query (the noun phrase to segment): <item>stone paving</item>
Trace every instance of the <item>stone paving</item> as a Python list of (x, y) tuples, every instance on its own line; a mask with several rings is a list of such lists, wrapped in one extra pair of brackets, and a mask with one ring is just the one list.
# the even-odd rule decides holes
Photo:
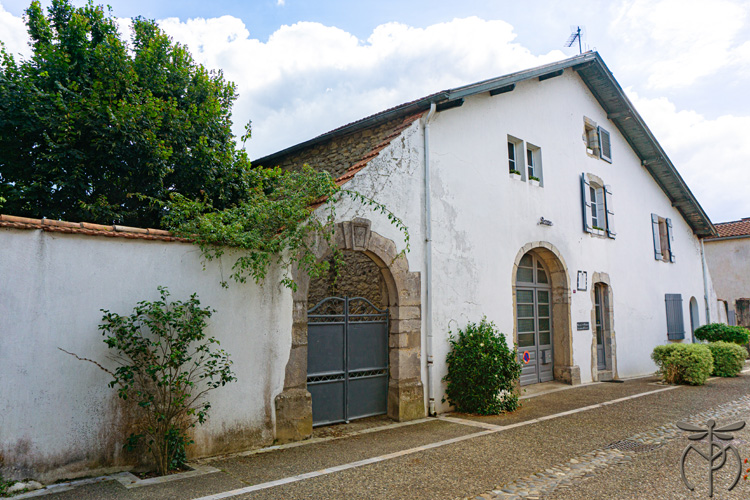
[[(604, 448), (595, 450), (529, 476), (497, 487), (491, 491), (475, 496), (467, 497), (463, 500), (502, 500), (539, 499), (559, 489), (571, 488), (578, 482), (593, 476), (604, 469), (632, 461), (636, 454), (651, 451), (684, 434), (673, 422), (650, 430), (632, 435), (625, 439), (615, 442)], [(713, 409), (692, 415), (683, 421), (704, 427), (707, 420), (727, 420), (745, 418), (750, 414), (750, 395), (731, 402), (720, 405)]]

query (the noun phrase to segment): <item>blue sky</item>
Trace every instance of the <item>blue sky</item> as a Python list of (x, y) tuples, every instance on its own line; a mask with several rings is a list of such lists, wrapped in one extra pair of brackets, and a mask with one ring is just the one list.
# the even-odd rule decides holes
[[(598, 50), (714, 222), (750, 217), (750, 97), (750, 0), (698, 0), (524, 1), (356, 1), (329, 0), (181, 1), (108, 0), (126, 32), (128, 18), (138, 15), (155, 19), (176, 40), (188, 45), (196, 60), (211, 68), (223, 69), (227, 78), (237, 83), (240, 96), (234, 108), (235, 130), (239, 136), (246, 122), (252, 119), (254, 136), (247, 145), (250, 157), (260, 157), (385, 108), (437, 91), (575, 55), (578, 49), (562, 47), (573, 25), (584, 25), (586, 46)], [(0, 38), (11, 52), (28, 53), (21, 16), (28, 0), (0, 0)]]

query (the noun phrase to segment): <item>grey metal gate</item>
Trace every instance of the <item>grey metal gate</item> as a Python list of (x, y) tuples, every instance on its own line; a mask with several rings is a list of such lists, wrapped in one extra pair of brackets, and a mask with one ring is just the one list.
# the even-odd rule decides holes
[(307, 388), (312, 395), (313, 419), (314, 426), (343, 422), (387, 412), (388, 367), (388, 310), (379, 309), (365, 298), (330, 297), (323, 300), (308, 311), (308, 365)]

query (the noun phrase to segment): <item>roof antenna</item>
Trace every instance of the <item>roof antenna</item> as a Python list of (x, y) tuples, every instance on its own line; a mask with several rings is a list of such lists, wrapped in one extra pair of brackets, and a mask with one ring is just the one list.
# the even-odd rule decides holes
[(579, 54), (582, 54), (582, 36), (585, 35), (585, 27), (577, 26), (571, 26), (572, 33), (566, 41), (564, 45), (566, 47), (570, 47), (574, 44), (576, 40), (578, 40), (579, 48)]

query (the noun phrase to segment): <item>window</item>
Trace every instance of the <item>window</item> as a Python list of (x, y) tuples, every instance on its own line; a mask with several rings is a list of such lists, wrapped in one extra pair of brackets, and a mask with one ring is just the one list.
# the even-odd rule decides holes
[(512, 173), (519, 171), (516, 164), (515, 144), (508, 142), (508, 150), (509, 168), (509, 172)]
[(538, 181), (541, 185), (542, 177), (541, 154), (541, 149), (527, 142), (526, 145), (526, 154), (528, 174), (529, 179)]
[(583, 228), (585, 232), (603, 235), (613, 239), (615, 238), (616, 234), (614, 223), (614, 215), (612, 197), (612, 190), (611, 186), (603, 184), (602, 180), (597, 177), (590, 174), (583, 173), (581, 176), (581, 184), (583, 223)]
[(610, 133), (605, 129), (599, 126), (593, 121), (584, 116), (584, 132), (583, 139), (586, 145), (587, 153), (588, 153), (612, 164), (611, 139)]
[(675, 262), (675, 255), (673, 249), (673, 228), (671, 219), (659, 217), (658, 215), (651, 213), (652, 227), (655, 260), (660, 260), (666, 262)]
[(666, 311), (667, 319), (667, 334), (669, 340), (680, 340), (684, 339), (684, 326), (681, 294), (665, 294)]

